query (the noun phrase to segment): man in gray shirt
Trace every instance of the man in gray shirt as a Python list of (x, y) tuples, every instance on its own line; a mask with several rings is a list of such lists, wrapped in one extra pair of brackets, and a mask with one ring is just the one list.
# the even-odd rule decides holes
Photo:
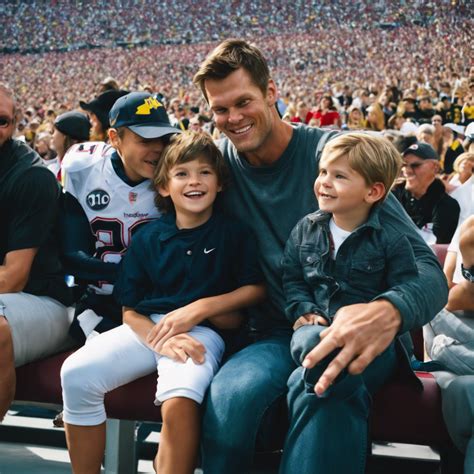
[[(281, 259), (285, 243), (293, 227), (305, 215), (318, 209), (313, 189), (322, 148), (331, 135), (319, 129), (291, 125), (281, 120), (275, 106), (278, 96), (276, 85), (270, 76), (266, 60), (258, 49), (240, 40), (226, 40), (205, 59), (194, 79), (210, 106), (218, 129), (226, 136), (219, 145), (231, 169), (232, 182), (224, 198), (226, 210), (249, 224), (256, 234), (260, 252), (260, 261), (268, 287), (269, 301), (251, 315), (254, 342), (228, 359), (211, 384), (205, 408), (203, 430), (203, 470), (208, 474), (249, 472), (259, 426), (270, 407), (286, 394), (288, 377), (297, 368), (290, 355), (289, 346), (292, 330), (284, 315), (284, 299), (281, 282)], [(339, 353), (317, 382), (318, 393), (322, 394), (344, 368), (355, 374), (361, 373), (397, 336), (426, 323), (444, 304), (448, 295), (445, 280), (435, 256), (421, 239), (396, 200), (391, 196), (383, 205), (379, 219), (403, 230), (411, 243), (420, 275), (382, 298), (366, 304), (350, 305), (340, 309), (334, 322), (325, 332), (321, 342), (308, 356), (313, 365), (338, 348)], [(291, 427), (283, 455), (282, 472), (294, 472), (295, 464), (299, 473), (330, 472), (358, 473), (364, 471), (365, 461), (367, 422), (370, 387), (344, 399), (323, 399), (305, 392), (304, 382), (291, 379), (293, 393), (300, 391), (296, 401), (290, 407)]]

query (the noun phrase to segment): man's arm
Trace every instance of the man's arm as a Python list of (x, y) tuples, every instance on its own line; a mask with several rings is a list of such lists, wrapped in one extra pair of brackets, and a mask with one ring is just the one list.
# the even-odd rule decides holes
[[(460, 310), (474, 311), (474, 283), (467, 280), (465, 280), (452, 287), (451, 291), (450, 289), (448, 301), (446, 308), (451, 311)], [(474, 267), (474, 216), (470, 216), (460, 227), (459, 248), (462, 258), (462, 264), (466, 269), (470, 269)]]
[(0, 294), (20, 292), (24, 289), (28, 281), (32, 264), (37, 252), (38, 248), (32, 248), (30, 249), (25, 249), (8, 252), (5, 257), (3, 265), (0, 266)]
[(7, 239), (7, 248), (4, 260), (0, 266), (0, 293), (18, 292), (23, 290), (27, 285), (36, 255), (41, 246), (49, 239), (56, 221), (58, 206), (59, 188), (55, 178), (48, 170), (38, 167), (32, 167), (24, 172), (20, 179), (15, 183), (15, 197), (9, 205), (10, 218), (6, 226), (8, 230)]
[(444, 197), (433, 210), (433, 232), (436, 237), (436, 243), (441, 244), (449, 244), (456, 230), (458, 223), (460, 211), (459, 203), (454, 199), (448, 196), (444, 196)]

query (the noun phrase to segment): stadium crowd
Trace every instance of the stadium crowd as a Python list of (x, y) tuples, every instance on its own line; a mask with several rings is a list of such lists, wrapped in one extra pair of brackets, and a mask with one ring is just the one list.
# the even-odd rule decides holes
[[(81, 143), (91, 139), (105, 142), (84, 147), (102, 163), (106, 149), (111, 155), (109, 171), (120, 185), (151, 179), (159, 158), (146, 160), (145, 172), (130, 175), (126, 162), (140, 146), (160, 156), (174, 130), (202, 130), (217, 138), (228, 132), (219, 111), (212, 113), (201, 92), (193, 83), (193, 76), (222, 38), (234, 36), (243, 37), (261, 45), (276, 84), (267, 81), (267, 90), (274, 94), (279, 117), (272, 105), (263, 102), (267, 115), (281, 132), (297, 134), (323, 134), (322, 130), (379, 131), (394, 144), (404, 160), (393, 192), (428, 244), (450, 244), (451, 259), (459, 259), (446, 271), (452, 288), (446, 311), (454, 318), (457, 311), (472, 310), (472, 255), (464, 249), (472, 247), (472, 235), (474, 148), (474, 68), (471, 57), (471, 39), (474, 23), (469, 1), (363, 2), (342, 1), (289, 3), (281, 0), (221, 3), (207, 1), (183, 5), (177, 2), (129, 2), (126, 9), (121, 2), (96, 1), (82, 3), (10, 2), (0, 5), (0, 32), (1, 68), (0, 83), (7, 82), (14, 92), (4, 85), (0, 91), (9, 101), (0, 129), (11, 130), (17, 140), (10, 141), (5, 132), (5, 144), (24, 154), (24, 142), (34, 148), (59, 181), (68, 149), (82, 153)], [(86, 210), (102, 211), (102, 195), (90, 195), (81, 204), (82, 194), (73, 195), (87, 180), (80, 176), (76, 184), (64, 189), (76, 200), (63, 199), (65, 214), (76, 215), (90, 239)], [(126, 105), (130, 97), (138, 97), (139, 106), (161, 112), (159, 133), (135, 143), (134, 133), (141, 130), (126, 114), (138, 114), (139, 107)], [(453, 274), (455, 269), (464, 261), (471, 279), (468, 283)], [(107, 135), (109, 111), (118, 110), (113, 121), (128, 130), (119, 132), (112, 127)], [(81, 260), (96, 243), (80, 242)], [(100, 309), (94, 292), (86, 311)], [(127, 190), (128, 205), (133, 207), (138, 194)], [(63, 167), (72, 177), (77, 170), (73, 161)], [(99, 270), (118, 271), (114, 261)], [(206, 79), (223, 85), (236, 71), (220, 80)], [(459, 307), (459, 290), (469, 295)], [(291, 127), (285, 122), (302, 123), (310, 127)], [(452, 380), (441, 381), (442, 390), (447, 390)], [(147, 91), (146, 95), (129, 95), (127, 91)], [(460, 376), (469, 375), (456, 368), (450, 371)], [(466, 390), (472, 391), (472, 381), (466, 378)], [(468, 451), (467, 462), (474, 463), (474, 454)], [(433, 360), (441, 354), (431, 347)], [(456, 445), (466, 452), (463, 440)], [(78, 243), (75, 236), (64, 241)], [(436, 338), (440, 328), (432, 327)], [(213, 92), (220, 99), (218, 86)], [(0, 148), (9, 152), (2, 141)], [(126, 216), (138, 217), (131, 211)]]

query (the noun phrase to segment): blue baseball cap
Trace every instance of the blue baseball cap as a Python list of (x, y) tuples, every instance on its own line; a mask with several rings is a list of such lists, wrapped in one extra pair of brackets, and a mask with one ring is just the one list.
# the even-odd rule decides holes
[(178, 133), (181, 131), (171, 125), (168, 116), (164, 107), (157, 97), (146, 92), (131, 92), (117, 100), (110, 111), (109, 116), (110, 126), (115, 128), (122, 127), (126, 127), (143, 138), (148, 139), (158, 138), (172, 134)]

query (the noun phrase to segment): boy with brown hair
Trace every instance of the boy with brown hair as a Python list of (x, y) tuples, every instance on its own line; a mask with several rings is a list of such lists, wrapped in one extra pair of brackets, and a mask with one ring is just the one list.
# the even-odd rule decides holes
[[(162, 474), (189, 474), (194, 472), (198, 450), (200, 429), (200, 407), (207, 389), (220, 364), (224, 351), (223, 330), (237, 328), (242, 320), (236, 311), (261, 301), (265, 294), (257, 259), (256, 243), (246, 226), (214, 210), (214, 203), (225, 182), (225, 165), (222, 156), (208, 134), (188, 131), (173, 138), (157, 165), (153, 181), (157, 194), (157, 204), (164, 215), (146, 226), (134, 235), (132, 243), (122, 261), (121, 271), (114, 287), (114, 295), (123, 309), (123, 325), (97, 336), (88, 343), (80, 361), (71, 356), (66, 362), (78, 366), (91, 359), (93, 363), (88, 364), (89, 380), (101, 380), (99, 389), (90, 383), (86, 388), (73, 390), (72, 379), (67, 385), (70, 389), (65, 397), (65, 414), (75, 424), (96, 426), (105, 420), (102, 394), (157, 369), (159, 375), (155, 403), (161, 405), (162, 425), (159, 451), (155, 460), (155, 468)], [(189, 335), (199, 342), (202, 355), (198, 357), (181, 345), (166, 346), (166, 339), (175, 334)], [(71, 378), (76, 374), (68, 368)]]

